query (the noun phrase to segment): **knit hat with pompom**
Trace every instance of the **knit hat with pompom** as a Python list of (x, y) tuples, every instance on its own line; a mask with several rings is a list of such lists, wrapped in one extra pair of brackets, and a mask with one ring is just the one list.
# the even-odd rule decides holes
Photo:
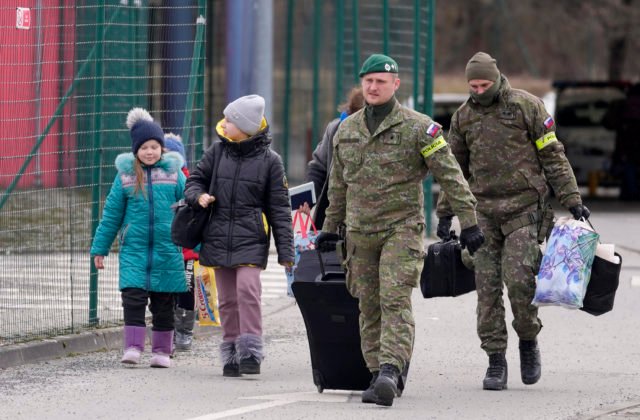
[(129, 128), (132, 141), (132, 151), (135, 156), (140, 147), (147, 141), (152, 139), (156, 140), (160, 143), (161, 147), (165, 147), (164, 132), (158, 123), (156, 123), (149, 113), (144, 108), (132, 108), (127, 115), (126, 126)]

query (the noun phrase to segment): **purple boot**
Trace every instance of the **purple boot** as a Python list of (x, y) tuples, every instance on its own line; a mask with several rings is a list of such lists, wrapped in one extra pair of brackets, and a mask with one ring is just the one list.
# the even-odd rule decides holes
[(138, 364), (140, 360), (141, 354), (144, 350), (146, 330), (146, 327), (140, 326), (125, 326), (123, 331), (124, 337), (124, 353), (120, 363), (133, 365)]
[(171, 331), (152, 331), (152, 357), (150, 363), (150, 367), (166, 368), (170, 367), (170, 356), (172, 352), (173, 337), (174, 331), (170, 330)]

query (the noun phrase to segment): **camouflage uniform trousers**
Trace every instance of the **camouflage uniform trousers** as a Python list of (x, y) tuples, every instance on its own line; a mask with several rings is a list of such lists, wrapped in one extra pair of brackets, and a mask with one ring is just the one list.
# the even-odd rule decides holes
[(488, 354), (503, 352), (507, 349), (507, 332), (505, 318), (505, 309), (503, 301), (503, 284), (506, 285), (514, 319), (512, 325), (521, 340), (533, 340), (543, 326), (538, 316), (538, 308), (531, 303), (535, 293), (535, 279), (541, 259), (541, 253), (537, 239), (537, 225), (533, 224), (519, 228), (505, 237), (500, 229), (500, 225), (509, 219), (500, 221), (478, 212), (478, 222), (487, 240), (474, 256), (476, 285), (478, 298), (477, 311), (477, 331), (481, 341), (481, 348)]
[(369, 371), (377, 371), (383, 363), (392, 364), (402, 371), (411, 358), (415, 332), (415, 323), (412, 312), (411, 294), (417, 284), (423, 264), (424, 224), (395, 226), (385, 231), (373, 233), (348, 232), (346, 236), (347, 252), (345, 263), (347, 271), (347, 287), (351, 295), (359, 299), (361, 346), (362, 353)]

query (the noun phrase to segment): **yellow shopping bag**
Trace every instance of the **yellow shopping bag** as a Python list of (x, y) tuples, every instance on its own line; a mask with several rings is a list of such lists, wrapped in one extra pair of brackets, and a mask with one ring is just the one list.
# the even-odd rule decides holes
[(197, 260), (194, 264), (195, 291), (195, 295), (199, 324), (201, 326), (220, 326), (220, 320), (218, 306), (218, 300), (214, 269), (210, 267), (202, 266)]

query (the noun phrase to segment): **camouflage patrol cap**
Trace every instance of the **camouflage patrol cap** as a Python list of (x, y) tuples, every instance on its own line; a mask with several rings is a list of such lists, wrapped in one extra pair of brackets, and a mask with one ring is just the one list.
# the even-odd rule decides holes
[(362, 77), (367, 74), (372, 73), (385, 72), (398, 74), (398, 66), (395, 60), (385, 55), (381, 54), (371, 54), (364, 62), (359, 73), (359, 77)]
[(468, 62), (465, 71), (467, 81), (474, 80), (484, 80), (495, 81), (500, 74), (496, 64), (496, 60), (486, 53), (482, 52), (477, 52)]

